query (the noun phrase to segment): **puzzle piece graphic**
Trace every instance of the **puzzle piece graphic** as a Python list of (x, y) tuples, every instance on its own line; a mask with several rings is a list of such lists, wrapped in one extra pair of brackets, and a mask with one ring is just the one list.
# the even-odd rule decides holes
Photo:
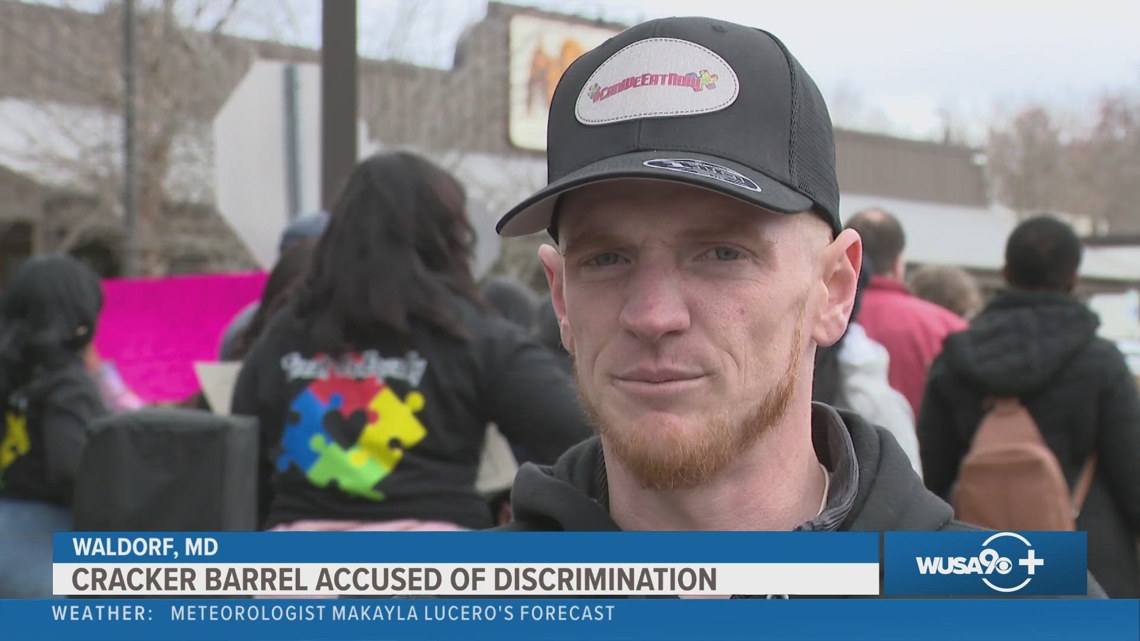
[(699, 74), (700, 85), (702, 88), (715, 89), (717, 80), (719, 79), (719, 75), (715, 74), (711, 74), (708, 70), (701, 70)]
[(340, 491), (379, 501), (385, 498), (384, 494), (374, 489), (381, 480), (388, 475), (390, 470), (383, 467), (378, 460), (370, 456), (359, 445), (346, 449), (334, 442), (326, 440), (317, 435), (313, 440), (313, 448), (320, 451), (319, 459), (308, 471), (307, 475), (311, 483), (320, 487), (327, 487), (335, 481)]
[(390, 387), (384, 387), (369, 405), (376, 415), (377, 419), (367, 425), (361, 434), (358, 445), (378, 460), (385, 469), (392, 470), (400, 461), (405, 451), (418, 443), (427, 435), (427, 431), (415, 416), (415, 412), (421, 411), (425, 403), (422, 394), (414, 391), (408, 394), (406, 403), (399, 398)]
[(427, 431), (414, 414), (424, 407), (424, 398), (419, 392), (411, 392), (403, 401), (382, 381), (374, 377), (360, 380), (334, 377), (314, 381), (290, 404), (291, 416), (282, 437), (282, 452), (277, 461), (278, 470), (284, 471), (293, 463), (304, 471), (309, 481), (319, 487), (329, 487), (333, 482), (341, 492), (382, 501), (386, 496), (375, 487), (397, 466), (405, 451), (426, 437)]
[(6, 429), (4, 438), (0, 443), (0, 471), (5, 470), (17, 459), (26, 454), (30, 449), (30, 441), (26, 427), (26, 416), (8, 413), (6, 417)]
[(336, 440), (327, 431), (326, 416), (330, 411), (338, 411), (348, 420), (355, 411), (365, 412), (364, 425), (374, 416), (368, 404), (385, 385), (374, 378), (356, 380), (340, 377), (315, 380), (295, 398), (289, 409), (295, 416), (286, 427), (282, 439), (283, 453), (278, 457), (277, 466), (280, 471), (285, 471), (292, 462), (306, 472), (316, 464), (321, 452), (313, 446), (313, 436), (319, 436), (328, 441)]
[(326, 487), (334, 481), (341, 491), (374, 500), (384, 500), (385, 495), (374, 487), (390, 474), (403, 455), (403, 450), (413, 446), (425, 437), (427, 432), (413, 414), (424, 406), (423, 396), (416, 392), (409, 393), (407, 404), (401, 401), (387, 385), (369, 404), (379, 420), (365, 427), (357, 444), (347, 449), (337, 443), (322, 437), (314, 437), (312, 448), (321, 452), (316, 464), (308, 471), (308, 479), (317, 486)]
[(289, 408), (293, 415), (283, 433), (281, 443), (283, 450), (277, 460), (277, 470), (284, 472), (291, 463), (295, 463), (301, 470), (308, 472), (317, 462), (321, 452), (313, 447), (314, 439), (319, 438), (322, 442), (331, 440), (324, 427), (324, 416), (329, 411), (338, 411), (341, 407), (341, 397), (334, 397), (328, 405), (315, 394), (310, 386), (295, 397)]
[[(334, 376), (327, 379), (314, 380), (308, 388), (317, 399), (327, 404), (331, 404), (334, 399), (339, 396), (341, 400), (337, 406), (349, 412), (361, 409), (367, 409), (371, 401), (386, 385), (375, 377), (357, 380)], [(372, 421), (375, 417), (368, 417), (366, 423)]]

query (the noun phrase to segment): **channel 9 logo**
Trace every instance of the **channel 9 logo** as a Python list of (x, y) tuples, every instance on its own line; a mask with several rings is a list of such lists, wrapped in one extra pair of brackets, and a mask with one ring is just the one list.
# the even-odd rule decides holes
[(1084, 532), (889, 532), (884, 534), (884, 595), (954, 596), (958, 595), (1065, 596), (1084, 596), (1087, 592), (1087, 538)]

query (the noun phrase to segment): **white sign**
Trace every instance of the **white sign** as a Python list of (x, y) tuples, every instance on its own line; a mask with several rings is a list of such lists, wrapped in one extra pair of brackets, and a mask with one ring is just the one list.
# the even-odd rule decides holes
[(581, 55), (615, 35), (618, 31), (517, 14), (511, 20), (509, 31), (510, 66), (509, 75), (510, 96), (509, 135), (512, 144), (522, 149), (545, 150), (547, 117), (551, 99), (564, 70)]

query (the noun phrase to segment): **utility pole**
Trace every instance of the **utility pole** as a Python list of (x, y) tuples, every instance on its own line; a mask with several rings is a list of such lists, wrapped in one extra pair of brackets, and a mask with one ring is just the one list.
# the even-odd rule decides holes
[(322, 0), (321, 104), (322, 138), (321, 186), (322, 208), (330, 210), (346, 179), (351, 172), (357, 161), (357, 0)]
[(300, 214), (303, 205), (302, 188), (300, 125), (299, 107), (300, 95), (297, 64), (287, 64), (284, 71), (285, 135), (286, 186), (287, 204), (288, 209), (286, 213), (287, 220), (291, 220)]
[(136, 116), (137, 84), (137, 59), (136, 48), (137, 42), (135, 12), (135, 0), (124, 0), (123, 12), (124, 54), (124, 102), (123, 125), (124, 129), (123, 204), (126, 238), (123, 265), (124, 275), (132, 277), (140, 274), (140, 253), (138, 212), (139, 206), (138, 155)]

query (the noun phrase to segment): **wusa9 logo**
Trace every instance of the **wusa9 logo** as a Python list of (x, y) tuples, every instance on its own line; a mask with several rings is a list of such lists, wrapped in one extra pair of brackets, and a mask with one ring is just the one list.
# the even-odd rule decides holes
[(1007, 594), (1043, 596), (1070, 596), (1085, 595), (1087, 591), (1087, 540), (1084, 532), (890, 532), (884, 534), (884, 595), (927, 595), (938, 596)]
[[(968, 557), (919, 556), (915, 558), (920, 574), (927, 575), (935, 574), (950, 575), (980, 575), (983, 583), (995, 591), (1009, 593), (1018, 591), (1027, 586), (1032, 580), (1037, 568), (1045, 564), (1044, 559), (1037, 557), (1032, 545), (1024, 536), (1010, 532), (1001, 532), (987, 538), (980, 553), (976, 556)], [(1000, 578), (1009, 576), (1015, 568), (1012, 560), (989, 546), (997, 539), (1007, 537), (1020, 541), (1027, 548), (1022, 558), (1017, 559), (1017, 564), (1025, 567), (1025, 579), (1013, 586), (1001, 585), (1008, 582)], [(1017, 573), (1011, 578), (1015, 581), (1020, 577), (1021, 573)]]

